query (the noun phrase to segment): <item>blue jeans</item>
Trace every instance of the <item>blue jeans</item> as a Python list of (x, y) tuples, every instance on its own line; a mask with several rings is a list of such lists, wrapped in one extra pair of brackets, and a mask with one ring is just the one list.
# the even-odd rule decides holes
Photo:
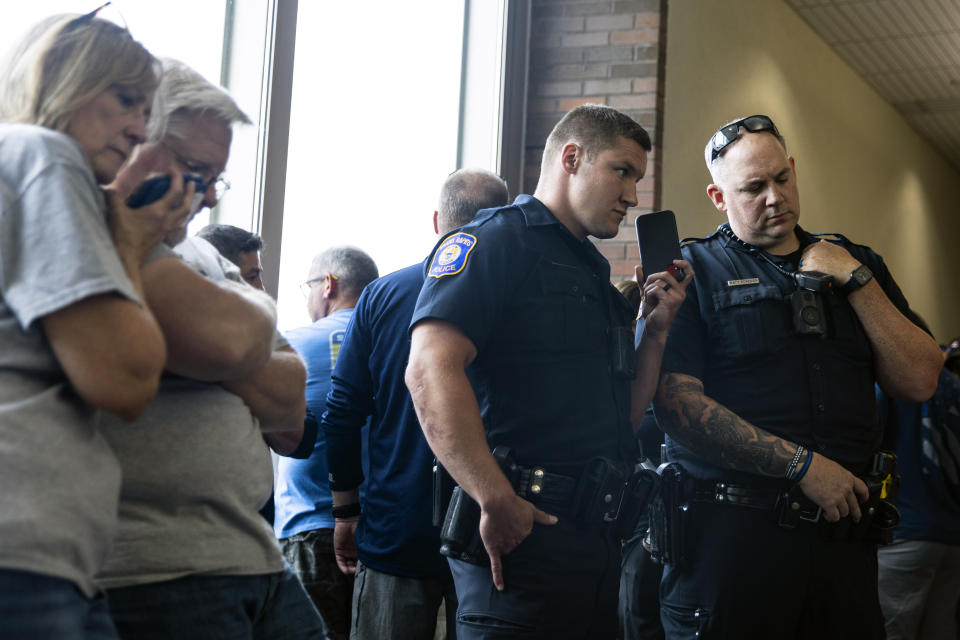
[(121, 638), (165, 640), (169, 638), (215, 640), (279, 640), (310, 639), (327, 640), (325, 625), (293, 571), (288, 566), (285, 571), (273, 574), (233, 576), (216, 576), (194, 575), (174, 580), (108, 590), (108, 603)]
[(102, 596), (91, 599), (86, 598), (71, 581), (24, 571), (0, 569), (0, 635), (5, 638), (14, 638), (21, 640), (117, 640), (117, 634), (108, 612), (105, 600)]

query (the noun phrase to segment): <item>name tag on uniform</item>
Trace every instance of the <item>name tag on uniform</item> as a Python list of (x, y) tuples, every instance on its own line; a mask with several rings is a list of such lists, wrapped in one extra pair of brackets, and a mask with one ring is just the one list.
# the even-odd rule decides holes
[(727, 286), (731, 287), (747, 285), (755, 284), (759, 284), (759, 278), (754, 278), (740, 279), (727, 281)]
[(431, 277), (438, 278), (456, 274), (462, 271), (465, 266), (468, 257), (472, 250), (476, 246), (477, 240), (475, 236), (462, 232), (458, 232), (444, 240), (434, 254), (428, 274)]

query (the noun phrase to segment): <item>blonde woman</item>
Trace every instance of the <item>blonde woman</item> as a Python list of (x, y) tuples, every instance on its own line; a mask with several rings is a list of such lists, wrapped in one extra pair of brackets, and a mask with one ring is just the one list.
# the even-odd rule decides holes
[[(33, 27), (0, 69), (0, 487), (0, 621), (8, 637), (67, 638), (112, 638), (116, 635), (93, 577), (107, 552), (114, 532), (120, 476), (118, 463), (98, 431), (98, 409), (132, 419), (144, 409), (154, 395), (165, 358), (165, 343), (154, 318), (143, 302), (139, 268), (147, 252), (187, 214), (193, 194), (158, 149), (132, 157), (142, 141), (159, 72), (157, 61), (122, 28), (95, 17), (95, 12), (82, 16), (54, 16)], [(174, 187), (156, 203), (133, 211), (124, 205), (124, 196), (152, 169), (170, 173)], [(115, 181), (116, 190), (99, 187)]]

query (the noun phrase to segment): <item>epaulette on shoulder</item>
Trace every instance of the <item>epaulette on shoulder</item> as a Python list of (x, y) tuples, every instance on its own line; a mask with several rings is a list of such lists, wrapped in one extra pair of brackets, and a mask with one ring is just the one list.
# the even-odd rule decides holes
[(491, 221), (499, 215), (504, 214), (512, 210), (520, 211), (519, 207), (512, 205), (508, 205), (500, 207), (479, 210), (469, 224), (471, 226), (479, 226)]

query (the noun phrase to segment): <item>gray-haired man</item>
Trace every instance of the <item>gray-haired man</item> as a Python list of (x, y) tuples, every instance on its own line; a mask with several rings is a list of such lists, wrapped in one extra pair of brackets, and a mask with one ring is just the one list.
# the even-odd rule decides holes
[[(104, 420), (103, 430), (124, 468), (118, 535), (99, 579), (108, 590), (111, 613), (122, 637), (325, 638), (324, 625), (293, 572), (286, 565), (268, 523), (256, 512), (271, 494), (272, 470), (267, 444), (283, 455), (296, 449), (303, 435), (305, 373), (299, 357), (275, 338), (275, 308), (268, 296), (243, 282), (237, 269), (202, 238), (185, 240), (185, 223), (149, 256), (142, 272), (147, 303), (155, 313), (168, 345), (167, 371), (156, 399), (133, 425), (114, 419)], [(217, 204), (219, 177), (228, 159), (233, 123), (249, 121), (227, 94), (181, 63), (167, 60), (157, 96), (149, 138), (167, 148), (183, 171), (198, 174), (207, 188), (201, 205)]]
[[(297, 572), (311, 597), (325, 619), (332, 640), (346, 640), (350, 634), (352, 579), (339, 571), (334, 556), (334, 516), (329, 485), (325, 440), (321, 434), (308, 458), (304, 460), (282, 459), (278, 465), (274, 528), (286, 558)], [(378, 277), (378, 269), (370, 256), (355, 247), (343, 246), (325, 250), (313, 259), (304, 287), (311, 324), (291, 330), (284, 335), (306, 362), (307, 369), (306, 402), (309, 410), (319, 419), (324, 413), (333, 370), (357, 301), (365, 287)]]

